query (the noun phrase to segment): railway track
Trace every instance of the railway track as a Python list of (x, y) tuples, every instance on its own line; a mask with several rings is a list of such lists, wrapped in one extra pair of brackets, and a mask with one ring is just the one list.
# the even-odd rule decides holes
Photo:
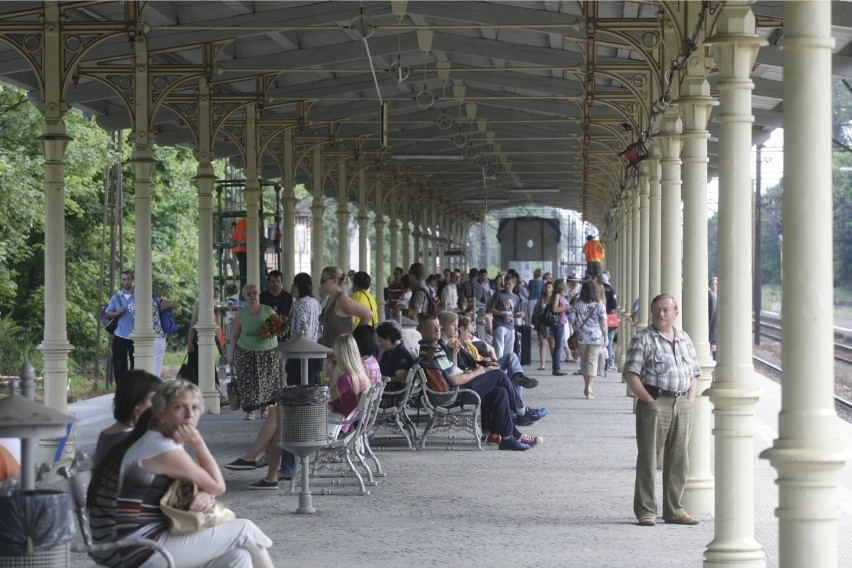
[[(761, 321), (761, 337), (781, 343), (781, 326), (774, 323)], [(834, 343), (835, 361), (848, 365), (852, 365), (852, 347), (841, 343)], [(754, 356), (753, 359), (754, 363), (776, 374), (780, 377), (782, 374), (782, 368), (774, 363), (765, 359)], [(852, 415), (852, 402), (835, 394), (835, 406), (844, 411), (844, 415)]]

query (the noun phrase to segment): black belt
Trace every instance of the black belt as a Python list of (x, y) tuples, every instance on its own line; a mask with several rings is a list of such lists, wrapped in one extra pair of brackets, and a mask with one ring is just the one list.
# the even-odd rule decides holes
[(661, 396), (678, 398), (688, 396), (688, 391), (673, 391), (661, 389), (655, 386), (646, 384), (645, 387), (649, 394), (655, 399)]

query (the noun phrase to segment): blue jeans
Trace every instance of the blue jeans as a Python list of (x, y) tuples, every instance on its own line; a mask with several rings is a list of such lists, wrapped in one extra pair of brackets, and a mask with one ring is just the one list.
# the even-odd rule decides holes
[[(513, 377), (516, 373), (523, 373), (523, 368), (517, 356), (514, 352), (506, 352), (498, 361), (499, 368), (505, 372), (509, 378)], [(515, 386), (516, 391), (519, 399), (522, 399), (523, 387)]]
[(291, 452), (282, 449), (281, 461), (280, 463), (279, 472), (292, 476), (296, 475), (296, 471), (295, 456)]
[(608, 344), (607, 348), (608, 352), (608, 365), (613, 368), (614, 365), (614, 353), (613, 340), (615, 335), (617, 331), (617, 328), (612, 328), (608, 330)]
[(505, 353), (511, 353), (514, 351), (515, 333), (514, 329), (510, 327), (499, 327), (495, 326), (493, 330), (493, 345), (497, 359), (501, 359)]
[(552, 371), (555, 372), (561, 371), (561, 365), (562, 353), (565, 343), (565, 325), (560, 325), (552, 329), (554, 336), (554, 348), (552, 352)]
[[(499, 434), (503, 437), (510, 437), (516, 434), (511, 414), (524, 405), (507, 375), (502, 370), (494, 369), (481, 374), (462, 386), (462, 388), (473, 390), (479, 394), (482, 402), (481, 411), (481, 418), (483, 426), (491, 432)], [(457, 404), (473, 404), (473, 396), (463, 392), (457, 399)]]

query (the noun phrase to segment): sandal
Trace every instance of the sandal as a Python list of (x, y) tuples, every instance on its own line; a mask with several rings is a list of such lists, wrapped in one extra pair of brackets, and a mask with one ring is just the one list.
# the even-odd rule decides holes
[(268, 407), (263, 407), (260, 412), (260, 418), (262, 419), (266, 419), (268, 415)]
[(247, 412), (244, 418), (245, 421), (254, 421), (256, 418), (254, 412)]
[(537, 368), (539, 369), (537, 370), (541, 371), (546, 370), (546, 367), (545, 366), (541, 366)]

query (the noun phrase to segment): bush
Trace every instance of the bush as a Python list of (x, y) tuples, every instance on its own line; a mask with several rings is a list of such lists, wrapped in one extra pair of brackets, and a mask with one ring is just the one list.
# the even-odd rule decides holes
[(13, 320), (11, 316), (7, 315), (0, 318), (0, 374), (15, 376), (19, 375), (25, 362), (30, 362), (36, 369), (37, 375), (43, 366), (42, 353), (37, 349), (38, 341), (27, 333), (25, 329)]

